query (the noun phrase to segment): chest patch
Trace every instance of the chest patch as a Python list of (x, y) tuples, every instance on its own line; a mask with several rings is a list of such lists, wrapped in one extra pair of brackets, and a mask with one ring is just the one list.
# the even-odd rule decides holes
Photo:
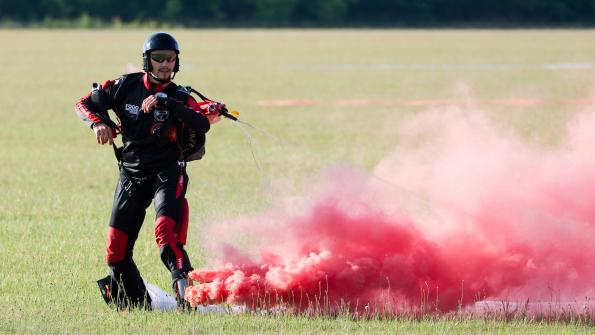
[(153, 113), (153, 117), (156, 122), (163, 122), (169, 117), (169, 113), (167, 110), (163, 110), (155, 109)]
[(129, 104), (125, 104), (125, 110), (130, 117), (134, 119), (137, 119), (140, 113), (140, 107), (136, 105)]

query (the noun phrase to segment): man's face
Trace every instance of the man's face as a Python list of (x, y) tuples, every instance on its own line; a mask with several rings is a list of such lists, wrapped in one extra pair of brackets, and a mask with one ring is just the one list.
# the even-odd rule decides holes
[(164, 80), (170, 80), (171, 76), (176, 63), (177, 55), (175, 51), (171, 50), (155, 50), (150, 53), (150, 59), (152, 67), (152, 74), (159, 79)]

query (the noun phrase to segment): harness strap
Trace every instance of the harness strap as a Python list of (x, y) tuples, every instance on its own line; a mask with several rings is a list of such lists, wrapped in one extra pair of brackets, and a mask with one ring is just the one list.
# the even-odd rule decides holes
[(130, 191), (131, 187), (132, 189), (133, 184), (132, 180), (128, 174), (125, 170), (122, 163), (122, 153), (123, 147), (117, 147), (114, 142), (113, 144), (112, 142), (112, 147), (114, 151), (114, 154), (117, 160), (122, 180), (122, 186), (126, 192)]
[(112, 142), (112, 146), (114, 151), (114, 154), (117, 160), (119, 166), (121, 164), (122, 158), (122, 153), (123, 147), (120, 147), (118, 148), (115, 143)]
[(196, 90), (190, 86), (185, 86), (186, 90), (187, 90), (198, 95), (203, 101), (210, 101), (212, 100), (208, 98), (201, 93)]

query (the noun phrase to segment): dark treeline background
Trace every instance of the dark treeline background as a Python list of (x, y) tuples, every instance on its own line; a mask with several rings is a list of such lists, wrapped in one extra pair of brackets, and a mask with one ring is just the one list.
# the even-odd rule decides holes
[(91, 27), (105, 25), (166, 25), (196, 27), (206, 26), (303, 27), (333, 27), (368, 26), (391, 27), (414, 26), (543, 26), (560, 25), (593, 26), (595, 22), (595, 0), (199, 0), (146, 0), (142, 1), (122, 0), (0, 0), (0, 21), (6, 25), (54, 25), (67, 24)]

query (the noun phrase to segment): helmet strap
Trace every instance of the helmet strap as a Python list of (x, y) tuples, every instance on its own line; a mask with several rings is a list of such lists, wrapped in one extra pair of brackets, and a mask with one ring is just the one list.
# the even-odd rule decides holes
[(143, 53), (143, 71), (148, 72), (149, 72), (153, 69), (150, 68), (153, 66), (151, 66), (149, 53)]
[(165, 79), (161, 79), (155, 76), (152, 72), (148, 72), (151, 77), (157, 81), (161, 83), (166, 83), (171, 81), (175, 75), (175, 72), (173, 76), (168, 79), (164, 80)]

